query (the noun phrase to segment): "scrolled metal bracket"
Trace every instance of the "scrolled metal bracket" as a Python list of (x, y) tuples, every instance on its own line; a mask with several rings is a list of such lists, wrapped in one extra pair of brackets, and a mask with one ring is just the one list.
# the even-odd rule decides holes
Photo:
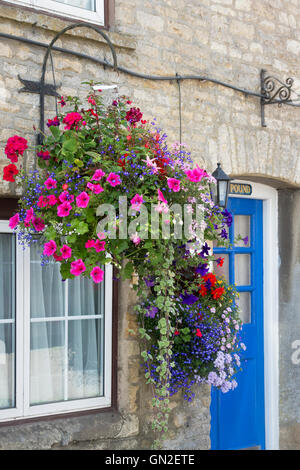
[(261, 101), (260, 99), (261, 107), (261, 123), (262, 127), (267, 127), (265, 122), (265, 118), (264, 107), (271, 104), (278, 104), (279, 108), (283, 104), (287, 104), (291, 103), (291, 93), (293, 92), (292, 88), (294, 81), (292, 78), (287, 78), (284, 82), (276, 77), (270, 75), (266, 75), (266, 71), (261, 69), (260, 79), (261, 77)]

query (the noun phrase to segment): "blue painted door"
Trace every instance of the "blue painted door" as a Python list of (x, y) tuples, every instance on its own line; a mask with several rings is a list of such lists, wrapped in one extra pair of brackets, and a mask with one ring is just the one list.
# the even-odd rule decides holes
[(261, 200), (238, 198), (229, 198), (228, 209), (233, 214), (233, 222), (229, 232), (231, 243), (238, 234), (244, 237), (248, 236), (248, 243), (241, 242), (229, 249), (215, 248), (214, 251), (217, 257), (223, 256), (226, 261), (218, 274), (225, 275), (230, 282), (236, 284), (240, 295), (239, 302), (242, 312), (243, 327), (242, 332), (242, 340), (248, 348), (241, 355), (241, 363), (242, 371), (237, 373), (236, 378), (238, 384), (237, 388), (224, 394), (215, 388), (212, 389), (211, 414), (211, 449), (232, 450), (254, 448), (265, 449), (264, 387), (263, 318), (263, 206)]

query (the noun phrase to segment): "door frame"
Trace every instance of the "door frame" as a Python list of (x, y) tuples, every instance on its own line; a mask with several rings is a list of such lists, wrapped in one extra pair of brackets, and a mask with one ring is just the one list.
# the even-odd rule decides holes
[[(249, 196), (245, 196), (245, 199), (259, 199), (263, 201), (263, 261), (264, 303), (264, 387), (265, 409), (265, 448), (268, 450), (275, 450), (279, 449), (279, 328), (278, 324), (279, 320), (279, 301), (278, 280), (279, 262), (278, 239), (278, 193), (275, 188), (255, 182), (242, 179), (242, 183), (252, 185), (252, 194)], [(234, 197), (243, 198), (243, 196), (230, 194), (229, 197), (236, 198)], [(238, 177), (233, 180), (238, 182)]]

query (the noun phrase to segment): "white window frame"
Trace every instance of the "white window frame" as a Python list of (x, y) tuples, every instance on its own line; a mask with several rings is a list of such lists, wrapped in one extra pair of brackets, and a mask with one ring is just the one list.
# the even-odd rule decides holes
[[(111, 407), (112, 392), (111, 388), (112, 380), (112, 270), (112, 265), (105, 265), (105, 310), (104, 333), (104, 392), (103, 396), (94, 398), (85, 398), (39, 405), (34, 405), (30, 406), (30, 248), (23, 249), (18, 243), (16, 238), (16, 255), (15, 259), (16, 267), (16, 299), (15, 330), (16, 334), (15, 343), (16, 347), (15, 356), (15, 394), (16, 392), (15, 408), (0, 409), (0, 422), (13, 420), (17, 420), (34, 417), (38, 417)], [(15, 233), (8, 227), (8, 221), (0, 221), (0, 233)]]
[[(48, 13), (50, 12), (59, 16), (67, 17), (71, 19), (87, 21), (88, 22), (103, 26), (105, 25), (104, 4), (104, 0), (95, 0), (96, 7), (96, 11), (91, 11), (81, 8), (65, 4), (52, 0), (15, 0), (13, 3), (18, 5), (30, 7), (43, 12)], [(11, 0), (4, 0), (11, 4)]]

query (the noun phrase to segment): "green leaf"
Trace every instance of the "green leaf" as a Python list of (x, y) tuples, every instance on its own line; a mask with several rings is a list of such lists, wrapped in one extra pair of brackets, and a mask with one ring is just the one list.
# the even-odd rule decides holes
[(128, 262), (125, 267), (124, 270), (124, 275), (126, 279), (130, 279), (133, 273), (134, 269), (133, 263), (129, 262)]
[(50, 131), (55, 139), (56, 140), (58, 140), (59, 139), (61, 134), (60, 130), (58, 126), (51, 126), (50, 129)]
[(62, 147), (62, 151), (65, 155), (65, 153), (70, 153), (74, 154), (76, 152), (77, 148), (77, 142), (74, 138), (70, 138), (70, 139), (65, 140)]

